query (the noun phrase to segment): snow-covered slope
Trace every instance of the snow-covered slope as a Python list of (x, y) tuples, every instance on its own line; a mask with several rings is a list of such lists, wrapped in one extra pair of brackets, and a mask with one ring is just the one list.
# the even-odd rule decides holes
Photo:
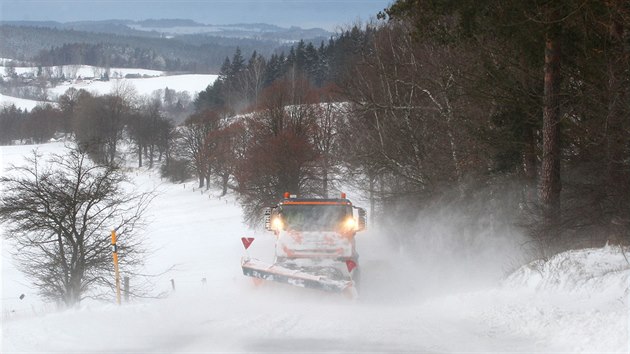
[(44, 103), (44, 102), (8, 96), (0, 94), (0, 107), (14, 105), (21, 110), (25, 110), (29, 111), (38, 105)]
[[(46, 90), (50, 101), (55, 101), (70, 88), (83, 89), (93, 93), (101, 95), (110, 93), (122, 84), (132, 87), (139, 96), (150, 96), (154, 91), (167, 88), (181, 92), (187, 91), (192, 99), (201, 91), (205, 89), (217, 79), (218, 75), (206, 74), (188, 74), (174, 75), (161, 71), (136, 68), (110, 68), (110, 81), (103, 81), (84, 78), (99, 77), (105, 73), (105, 69), (90, 66), (66, 65), (68, 66), (49, 68), (54, 75), (58, 75), (57, 71), (61, 70), (71, 80)], [(0, 94), (0, 106), (13, 104), (20, 109), (30, 110), (42, 102)], [(15, 67), (17, 75), (30, 75), (35, 78), (38, 67)], [(5, 67), (0, 66), (0, 75), (5, 76)], [(131, 78), (125, 77), (132, 74)]]
[[(165, 299), (137, 299), (121, 306), (86, 301), (80, 308), (62, 312), (42, 311), (42, 304), (34, 301), (27, 305), (22, 302), (35, 296), (7, 258), (10, 245), (3, 241), (2, 260), (2, 353), (29, 352), (83, 353), (90, 352), (324, 352), (607, 352), (628, 352), (628, 287), (629, 267), (618, 248), (612, 247), (563, 253), (546, 262), (536, 262), (520, 268), (503, 282), (488, 289), (444, 295), (428, 292), (420, 277), (414, 275), (417, 264), (388, 247), (386, 236), (374, 232), (360, 235), (357, 244), (361, 259), (363, 289), (360, 299), (353, 301), (335, 295), (277, 284), (266, 284), (256, 287), (242, 275), (239, 263), (243, 251), (240, 236), (256, 237), (249, 251), (255, 257), (269, 261), (273, 251), (273, 235), (248, 230), (241, 222), (241, 212), (233, 197), (218, 199), (215, 192), (192, 191), (193, 184), (175, 185), (161, 181), (157, 174), (143, 170), (133, 173), (140, 188), (157, 188), (158, 195), (150, 209), (150, 224), (143, 234), (153, 255), (147, 260), (147, 273), (159, 273), (174, 265), (173, 270), (152, 279), (156, 292), (169, 294)], [(29, 148), (21, 146), (2, 147), (3, 168), (10, 161), (19, 162)], [(42, 151), (64, 151), (61, 144), (41, 145)], [(27, 291), (26, 300), (17, 300), (17, 295)], [(170, 278), (175, 280), (176, 291), (171, 290)], [(470, 267), (471, 276), (478, 270)]]
[(118, 85), (123, 82), (132, 86), (139, 95), (149, 95), (156, 90), (168, 88), (172, 90), (181, 91), (187, 91), (192, 97), (214, 82), (218, 76), (217, 75), (195, 74), (179, 75), (161, 76), (146, 78), (120, 79), (114, 79), (107, 81), (82, 81), (59, 85), (49, 90), (51, 96), (55, 97), (62, 94), (71, 87), (82, 89), (99, 94), (105, 94), (109, 93)]

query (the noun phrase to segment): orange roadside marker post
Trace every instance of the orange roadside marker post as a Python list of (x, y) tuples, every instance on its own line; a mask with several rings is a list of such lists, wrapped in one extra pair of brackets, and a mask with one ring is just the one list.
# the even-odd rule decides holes
[(112, 229), (111, 236), (113, 255), (114, 268), (115, 274), (116, 296), (116, 297), (117, 302), (120, 306), (121, 302), (120, 279), (118, 262), (117, 243), (116, 245), (117, 240), (116, 231)]

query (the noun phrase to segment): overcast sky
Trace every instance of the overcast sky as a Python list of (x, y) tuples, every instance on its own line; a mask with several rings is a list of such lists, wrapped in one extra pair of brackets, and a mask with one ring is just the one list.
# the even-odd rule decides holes
[(125, 19), (136, 20), (170, 18), (192, 19), (198, 22), (210, 24), (251, 23), (259, 22), (279, 25), (287, 27), (293, 25), (305, 28), (319, 27), (334, 31), (338, 26), (352, 24), (358, 20), (367, 21), (394, 0), (0, 0), (0, 19), (5, 20), (49, 20), (63, 22), (86, 20)]

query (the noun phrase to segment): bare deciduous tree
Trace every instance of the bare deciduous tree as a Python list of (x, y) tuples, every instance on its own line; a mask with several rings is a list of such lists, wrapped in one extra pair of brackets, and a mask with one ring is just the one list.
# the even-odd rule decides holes
[[(468, 174), (483, 173), (488, 163), (484, 155), (484, 147), (477, 143), (474, 132), (470, 127), (487, 125), (487, 106), (472, 101), (463, 88), (463, 73), (472, 71), (465, 51), (459, 48), (438, 45), (429, 41), (421, 42), (415, 41), (408, 28), (403, 24), (396, 23), (379, 29), (355, 70), (346, 80), (345, 89), (354, 107), (354, 113), (363, 122), (358, 122), (365, 133), (353, 135), (366, 150), (373, 150), (372, 158), (396, 176), (409, 192), (431, 194), (452, 186), (456, 187), (463, 198), (465, 193), (464, 178)], [(400, 190), (404, 186), (400, 185), (395, 189)]]
[(319, 156), (318, 163), (321, 179), (321, 196), (328, 197), (331, 184), (335, 174), (339, 172), (334, 168), (339, 165), (340, 155), (339, 143), (340, 145), (339, 128), (344, 119), (344, 108), (342, 104), (334, 103), (331, 91), (331, 88), (324, 88), (320, 99), (323, 103), (315, 106), (316, 112), (316, 122), (313, 137), (314, 146)]
[(314, 166), (317, 160), (317, 152), (312, 141), (316, 120), (316, 108), (309, 102), (311, 90), (306, 80), (285, 80), (276, 82), (264, 90), (261, 96), (259, 110), (246, 121), (246, 128), (247, 140), (243, 155), (235, 169), (234, 176), (238, 185), (237, 189), (241, 196), (241, 201), (245, 211), (245, 220), (251, 225), (256, 225), (260, 220), (262, 208), (276, 201), (285, 191), (303, 196), (320, 194), (321, 189), (316, 181)]
[(218, 112), (214, 111), (205, 111), (205, 112), (193, 115), (187, 119), (184, 126), (181, 130), (181, 137), (184, 155), (191, 163), (199, 180), (199, 189), (205, 186), (209, 188), (211, 172), (211, 161), (210, 154), (214, 148), (214, 144), (209, 138), (210, 132), (217, 130), (219, 127), (220, 116)]
[(152, 198), (152, 193), (127, 192), (125, 185), (129, 182), (121, 170), (111, 164), (105, 165), (91, 163), (86, 152), (73, 147), (64, 155), (54, 155), (46, 159), (35, 151), (25, 166), (12, 166), (8, 174), (0, 178), (3, 193), (0, 197), (0, 222), (6, 225), (6, 236), (17, 245), (14, 255), (19, 267), (32, 281), (44, 298), (62, 302), (67, 306), (71, 306), (88, 297), (102, 297), (104, 289), (111, 288), (114, 282), (110, 233), (112, 227), (117, 231), (121, 268), (130, 275), (142, 262), (141, 240), (133, 235), (142, 224), (142, 216)]

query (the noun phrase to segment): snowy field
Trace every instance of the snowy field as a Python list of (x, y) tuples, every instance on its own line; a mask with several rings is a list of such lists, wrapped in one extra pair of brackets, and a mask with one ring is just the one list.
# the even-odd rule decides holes
[(33, 100), (19, 98), (15, 97), (7, 96), (0, 94), (0, 107), (14, 105), (19, 109), (24, 110), (30, 111), (39, 104), (46, 103), (42, 102)]
[[(205, 89), (217, 79), (218, 75), (204, 74), (188, 74), (174, 75), (161, 71), (136, 68), (110, 68), (110, 81), (100, 81), (88, 79), (73, 80), (48, 89), (48, 96), (51, 101), (55, 101), (70, 88), (83, 89), (92, 93), (101, 95), (110, 93), (122, 84), (133, 87), (138, 96), (150, 96), (154, 91), (167, 88), (178, 91), (187, 91), (192, 99), (201, 91)], [(66, 77), (100, 77), (105, 69), (88, 66), (68, 66), (62, 67)], [(0, 106), (13, 104), (18, 108), (29, 111), (42, 102), (8, 96), (0, 94)], [(20, 75), (29, 73), (35, 75), (38, 69), (34, 67), (15, 67), (16, 73)], [(5, 76), (5, 67), (0, 66), (0, 75)], [(126, 75), (138, 75), (142, 78), (125, 78)]]
[[(65, 66), (49, 67), (43, 67), (42, 70), (48, 71), (54, 75), (56, 75), (61, 72), (69, 79), (74, 79), (78, 77), (86, 78), (87, 77), (99, 77), (105, 70), (102, 68), (86, 65), (63, 65)], [(152, 76), (160, 76), (165, 75), (165, 72), (156, 70), (137, 68), (110, 68), (110, 78), (120, 78), (129, 75)], [(28, 67), (15, 66), (15, 71), (17, 75), (30, 74), (36, 76), (39, 69), (38, 67), (26, 66)], [(4, 64), (0, 68), (0, 75), (6, 78), (6, 69), (5, 62), (9, 59), (4, 59), (4, 62), (0, 57), (0, 63)]]
[(124, 82), (134, 87), (137, 93), (142, 96), (149, 95), (156, 90), (168, 88), (172, 90), (181, 91), (188, 91), (192, 98), (199, 92), (206, 89), (207, 86), (213, 83), (216, 79), (218, 75), (194, 74), (176, 75), (131, 79), (112, 79), (108, 81), (85, 81), (59, 85), (49, 90), (51, 96), (58, 96), (64, 93), (71, 87), (78, 89), (84, 89), (90, 92), (101, 94), (106, 94), (112, 91), (120, 82)]
[[(630, 267), (617, 247), (568, 252), (554, 257), (548, 262), (535, 262), (519, 269), (508, 277), (481, 277), (488, 266), (470, 267), (447, 282), (445, 276), (434, 276), (446, 266), (438, 260), (420, 263), (389, 247), (385, 234), (373, 231), (358, 235), (357, 243), (362, 271), (362, 289), (359, 299), (350, 300), (340, 296), (277, 284), (267, 284), (257, 287), (241, 274), (240, 259), (244, 251), (239, 237), (248, 236), (256, 238), (250, 250), (252, 256), (268, 261), (272, 258), (273, 235), (249, 230), (241, 222), (242, 213), (232, 197), (217, 199), (218, 192), (192, 191), (193, 183), (175, 185), (161, 181), (157, 173), (143, 169), (132, 172), (137, 186), (148, 189), (156, 188), (158, 194), (150, 209), (150, 224), (142, 234), (153, 253), (146, 263), (147, 273), (160, 273), (171, 267), (175, 269), (153, 279), (155, 293), (168, 294), (163, 299), (136, 299), (121, 306), (114, 305), (114, 293), (109, 303), (85, 302), (79, 308), (60, 312), (41, 302), (10, 260), (10, 243), (2, 240), (2, 353), (48, 352), (64, 353), (277, 352), (628, 352), (628, 307)], [(9, 163), (20, 163), (33, 146), (1, 147), (0, 167), (4, 170)], [(41, 152), (63, 152), (62, 143), (39, 145)], [(171, 289), (170, 278), (176, 282), (176, 292)], [(486, 281), (472, 281), (478, 276)], [(457, 288), (454, 283), (467, 284)]]

